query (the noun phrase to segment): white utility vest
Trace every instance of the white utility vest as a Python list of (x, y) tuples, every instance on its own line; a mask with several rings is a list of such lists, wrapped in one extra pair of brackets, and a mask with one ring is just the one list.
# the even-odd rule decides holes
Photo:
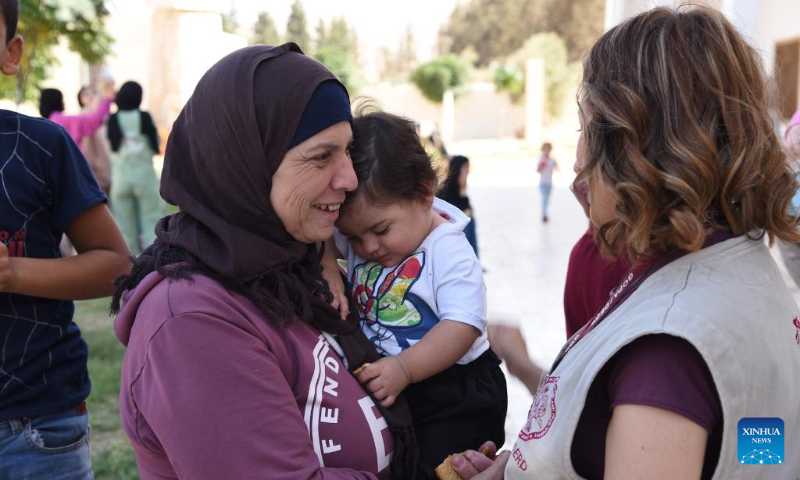
[[(603, 365), (625, 345), (644, 335), (664, 333), (686, 339), (698, 350), (710, 369), (721, 401), (723, 420), (723, 438), (714, 480), (795, 479), (800, 477), (800, 325), (796, 320), (800, 312), (764, 242), (737, 237), (684, 256), (665, 266), (646, 279), (630, 297), (572, 348), (552, 372), (541, 383), (525, 424), (517, 439), (505, 472), (505, 479), (578, 479), (571, 462), (572, 441), (590, 386)], [(778, 417), (783, 419), (785, 452), (781, 465), (741, 465), (737, 450), (738, 436), (737, 424), (742, 417)]]

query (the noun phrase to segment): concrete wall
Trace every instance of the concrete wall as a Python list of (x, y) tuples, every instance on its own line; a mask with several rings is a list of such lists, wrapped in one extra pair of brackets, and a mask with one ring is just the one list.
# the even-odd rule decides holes
[[(515, 105), (511, 102), (507, 94), (495, 92), (495, 85), (488, 83), (474, 83), (467, 86), (464, 92), (455, 99), (454, 140), (512, 137), (525, 124), (524, 104)], [(435, 104), (425, 99), (416, 87), (410, 84), (392, 85), (386, 83), (373, 86), (367, 86), (361, 89), (360, 95), (375, 98), (386, 111), (406, 116), (415, 120), (430, 120), (442, 125), (442, 104)]]
[(768, 71), (772, 72), (774, 63), (775, 45), (782, 41), (800, 38), (800, 1), (792, 0), (760, 0), (758, 24), (758, 29), (762, 51)]

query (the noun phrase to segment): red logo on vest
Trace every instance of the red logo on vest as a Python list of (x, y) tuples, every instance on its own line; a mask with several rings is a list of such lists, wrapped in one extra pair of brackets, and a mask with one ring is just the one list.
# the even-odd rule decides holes
[(519, 438), (524, 441), (541, 438), (547, 434), (555, 419), (556, 415), (556, 401), (557, 383), (560, 377), (554, 376), (548, 376), (539, 388), (533, 400), (533, 403), (529, 411), (528, 420), (519, 434)]
[(793, 320), (793, 322), (796, 328), (796, 334), (795, 338), (798, 345), (799, 347), (800, 345), (800, 320), (795, 316)]

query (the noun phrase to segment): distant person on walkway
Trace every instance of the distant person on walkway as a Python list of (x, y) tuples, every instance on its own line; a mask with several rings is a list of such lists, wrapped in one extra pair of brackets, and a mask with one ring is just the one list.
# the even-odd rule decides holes
[(550, 143), (544, 143), (541, 148), (541, 155), (537, 164), (537, 171), (540, 175), (540, 183), (539, 187), (542, 196), (541, 200), (542, 204), (542, 222), (547, 223), (549, 219), (548, 215), (549, 201), (552, 190), (553, 182), (553, 172), (559, 169), (556, 160), (550, 157), (552, 146)]
[(145, 247), (151, 244), (155, 238), (154, 227), (162, 215), (162, 209), (158, 186), (158, 182), (153, 165), (153, 156), (159, 152), (159, 137), (151, 116), (146, 112), (139, 110), (143, 93), (142, 88), (137, 82), (129, 81), (120, 87), (116, 97), (118, 111), (109, 118), (108, 127), (108, 136), (112, 151), (112, 210), (130, 250), (137, 255)]
[[(742, 417), (782, 418), (781, 437), (786, 446), (800, 443), (800, 382), (800, 312), (764, 240), (800, 241), (796, 218), (788, 210), (798, 184), (768, 115), (766, 85), (759, 56), (720, 12), (704, 7), (685, 6), (678, 9), (656, 8), (633, 17), (606, 32), (586, 55), (580, 91), (581, 128), (577, 182), (588, 181), (589, 213), (605, 256), (630, 259), (631, 269), (603, 306), (564, 347), (540, 385), (504, 472), (493, 466), (475, 479), (597, 478), (700, 479), (796, 479), (800, 461), (789, 446), (780, 458), (748, 448), (738, 454), (730, 433), (743, 431), (737, 426)], [(489, 459), (473, 452), (453, 463), (464, 479), (488, 466)]]
[(347, 278), (364, 334), (375, 345), (382, 357), (365, 368), (357, 378), (386, 406), (391, 405), (402, 391), (411, 409), (422, 462), (433, 469), (449, 455), (480, 446), (487, 439), (502, 443), (507, 405), (506, 381), (499, 366), (500, 361), (489, 346), (486, 331), (487, 296), (481, 265), (462, 232), (470, 220), (460, 209), (435, 197), (437, 176), (410, 120), (383, 111), (356, 115), (354, 122), (354, 140), (351, 156), (359, 187), (348, 195), (336, 224), (335, 247), (347, 261)]
[(451, 158), (449, 162), (446, 178), (438, 192), (437, 197), (460, 209), (470, 220), (464, 230), (464, 233), (478, 258), (479, 254), (474, 213), (467, 192), (467, 182), (470, 171), (470, 167), (469, 158), (459, 155)]
[[(107, 195), (110, 193), (111, 173), (111, 155), (110, 146), (107, 137), (106, 125), (102, 125), (98, 130), (84, 138), (81, 144), (81, 148), (101, 188)], [(81, 88), (78, 94), (78, 102), (82, 109), (82, 114), (88, 114), (96, 110), (102, 100), (96, 88), (92, 86), (86, 86)]]
[(65, 128), (77, 145), (81, 146), (85, 138), (93, 134), (102, 127), (109, 113), (114, 94), (114, 81), (106, 76), (103, 81), (102, 90), (103, 97), (91, 111), (75, 115), (68, 115), (64, 113), (65, 108), (62, 91), (50, 87), (41, 91), (40, 98), (39, 111), (42, 117), (50, 120)]
[[(92, 479), (92, 470), (89, 443), (89, 416), (85, 401), (91, 390), (87, 367), (88, 348), (73, 318), (74, 310), (73, 300), (103, 297), (112, 293), (114, 279), (129, 268), (125, 243), (105, 204), (106, 196), (99, 187), (79, 149), (65, 129), (51, 122), (0, 109), (0, 155), (7, 160), (2, 169), (4, 193), (0, 197), (0, 335), (3, 341), (0, 375), (0, 479)], [(23, 40), (17, 33), (18, 1), (4, 0), (0, 2), (0, 71), (8, 77), (16, 74), (23, 51)], [(60, 258), (59, 241), (65, 231), (79, 253), (71, 258)]]
[(438, 124), (430, 120), (424, 120), (417, 123), (419, 137), (427, 153), (433, 162), (434, 168), (438, 169), (449, 160), (449, 155), (439, 130)]

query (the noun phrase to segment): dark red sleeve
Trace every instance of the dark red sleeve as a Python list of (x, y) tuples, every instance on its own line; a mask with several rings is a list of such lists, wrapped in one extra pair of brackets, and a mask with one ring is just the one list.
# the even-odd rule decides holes
[(619, 405), (629, 404), (646, 405), (670, 411), (686, 417), (703, 427), (711, 434), (715, 426), (722, 422), (722, 412), (720, 400), (713, 379), (706, 363), (700, 354), (688, 341), (671, 335), (660, 334), (645, 336), (622, 348), (612, 360), (608, 384), (608, 395), (611, 409)]
[(602, 256), (600, 248), (593, 239), (591, 226), (573, 248), (569, 260), (564, 293), (564, 306), (567, 338), (571, 337), (574, 333), (586, 324), (605, 303), (611, 290), (619, 285), (629, 269), (628, 263), (624, 260), (610, 261)]

